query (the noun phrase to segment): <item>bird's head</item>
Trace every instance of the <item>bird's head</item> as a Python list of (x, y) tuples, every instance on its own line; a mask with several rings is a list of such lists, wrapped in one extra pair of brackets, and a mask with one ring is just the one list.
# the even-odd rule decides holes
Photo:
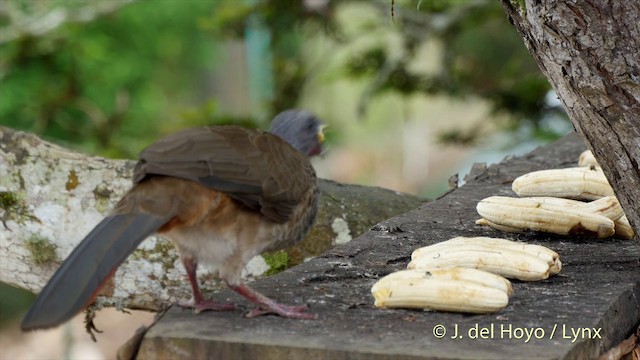
[(307, 111), (294, 109), (285, 111), (280, 113), (273, 119), (269, 132), (282, 138), (299, 151), (309, 156), (317, 155), (321, 153), (322, 149), (321, 145), (324, 140), (323, 128), (327, 125), (322, 124), (315, 115)]

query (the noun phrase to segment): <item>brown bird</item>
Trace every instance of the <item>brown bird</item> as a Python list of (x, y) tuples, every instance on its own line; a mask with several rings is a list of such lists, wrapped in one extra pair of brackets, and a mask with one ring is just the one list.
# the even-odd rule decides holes
[(302, 239), (313, 223), (317, 209), (318, 193), (315, 173), (308, 157), (320, 153), (323, 139), (322, 126), (316, 117), (306, 111), (288, 110), (274, 117), (269, 133), (235, 126), (218, 126), (191, 128), (166, 136), (142, 151), (133, 175), (133, 185), (108, 216), (99, 223), (72, 252), (42, 290), (21, 323), (23, 330), (54, 327), (66, 321), (92, 303), (99, 290), (120, 265), (146, 237), (156, 232), (171, 239), (178, 250), (192, 287), (193, 300), (180, 305), (192, 307), (194, 311), (235, 309), (236, 305), (205, 300), (198, 286), (196, 271), (199, 262), (206, 262), (217, 266), (220, 276), (229, 287), (257, 305), (247, 316), (274, 313), (283, 317), (313, 319), (316, 315), (306, 312), (307, 307), (282, 305), (242, 283), (241, 274), (248, 261), (260, 253), (289, 246)]

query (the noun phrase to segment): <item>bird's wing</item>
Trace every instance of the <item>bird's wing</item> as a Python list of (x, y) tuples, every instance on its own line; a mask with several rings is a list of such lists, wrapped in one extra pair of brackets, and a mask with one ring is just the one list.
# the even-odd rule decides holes
[(187, 129), (170, 135), (153, 144), (141, 152), (140, 159), (134, 172), (134, 182), (138, 183), (151, 176), (169, 176), (191, 180), (209, 188), (223, 192), (254, 210), (259, 211), (272, 220), (279, 222), (287, 221), (304, 195), (315, 183), (315, 174), (307, 157), (276, 136), (257, 130), (252, 130), (234, 126), (218, 126)]
[(136, 213), (137, 214), (111, 215), (107, 217), (78, 245), (48, 282), (30, 308), (23, 320), (21, 326), (23, 330), (50, 328), (58, 325), (68, 320), (92, 302), (98, 291), (106, 282), (128, 255), (132, 253), (142, 240), (155, 231), (167, 221), (169, 217), (157, 217), (153, 215)]

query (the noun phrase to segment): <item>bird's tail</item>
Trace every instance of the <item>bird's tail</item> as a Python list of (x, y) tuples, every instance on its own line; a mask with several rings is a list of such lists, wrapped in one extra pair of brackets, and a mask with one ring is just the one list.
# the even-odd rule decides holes
[(112, 214), (101, 221), (71, 253), (41, 291), (23, 319), (21, 326), (22, 330), (30, 330), (54, 327), (70, 319), (92, 302), (100, 289), (117, 268), (136, 248), (145, 238), (156, 231), (175, 214), (160, 215), (140, 212), (138, 213)]

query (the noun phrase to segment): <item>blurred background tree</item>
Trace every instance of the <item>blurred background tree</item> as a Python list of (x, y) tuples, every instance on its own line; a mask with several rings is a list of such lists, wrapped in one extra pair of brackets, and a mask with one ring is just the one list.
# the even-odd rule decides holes
[[(440, 94), (460, 98), (475, 96), (491, 101), (493, 112), (509, 114), (499, 126), (513, 130), (529, 127), (528, 135), (555, 137), (564, 130), (550, 125), (549, 118), (557, 118), (561, 110), (545, 100), (550, 88), (494, 1), (468, 0), (395, 1), (392, 20), (391, 1), (370, 2), (317, 0), (293, 1), (104, 1), (90, 2), (66, 0), (3, 2), (0, 14), (0, 74), (1, 86), (0, 117), (3, 125), (30, 131), (86, 151), (113, 157), (134, 157), (140, 149), (164, 132), (191, 125), (230, 123), (263, 126), (272, 115), (286, 108), (297, 106), (308, 78), (328, 71), (335, 78), (356, 79), (367, 84), (359, 98), (356, 115), (365, 119), (370, 103), (383, 94), (394, 93), (407, 97), (419, 94)], [(224, 68), (230, 40), (243, 42), (245, 71), (244, 84), (213, 83), (212, 75)], [(319, 37), (328, 38), (332, 47), (343, 51), (353, 49), (339, 59), (310, 65), (305, 55), (305, 46), (318, 47)], [(238, 88), (257, 93), (250, 101), (251, 111), (226, 111), (219, 98), (225, 98), (225, 91)], [(438, 135), (442, 141), (474, 144), (482, 132), (474, 127), (466, 133), (456, 129)], [(437, 61), (426, 71), (418, 65), (425, 60), (423, 47), (428, 41), (437, 43)], [(395, 35), (393, 42), (371, 41), (361, 44), (362, 39), (384, 33)], [(347, 10), (351, 18), (339, 18)], [(354, 17), (353, 7), (363, 15)], [(489, 117), (486, 126), (494, 125)]]
[[(0, 124), (37, 134), (64, 146), (107, 157), (135, 158), (138, 152), (161, 135), (189, 126), (232, 123), (265, 128), (274, 114), (290, 107), (310, 108), (331, 126), (328, 132), (329, 153), (315, 165), (320, 176), (340, 181), (382, 186), (432, 197), (446, 190), (448, 176), (469, 167), (473, 161), (496, 161), (508, 153), (520, 153), (565, 134), (572, 128), (553, 93), (506, 18), (498, 2), (491, 0), (383, 0), (367, 1), (345, 0), (100, 0), (8, 0), (0, 3)], [(14, 311), (0, 304), (1, 319)]]

